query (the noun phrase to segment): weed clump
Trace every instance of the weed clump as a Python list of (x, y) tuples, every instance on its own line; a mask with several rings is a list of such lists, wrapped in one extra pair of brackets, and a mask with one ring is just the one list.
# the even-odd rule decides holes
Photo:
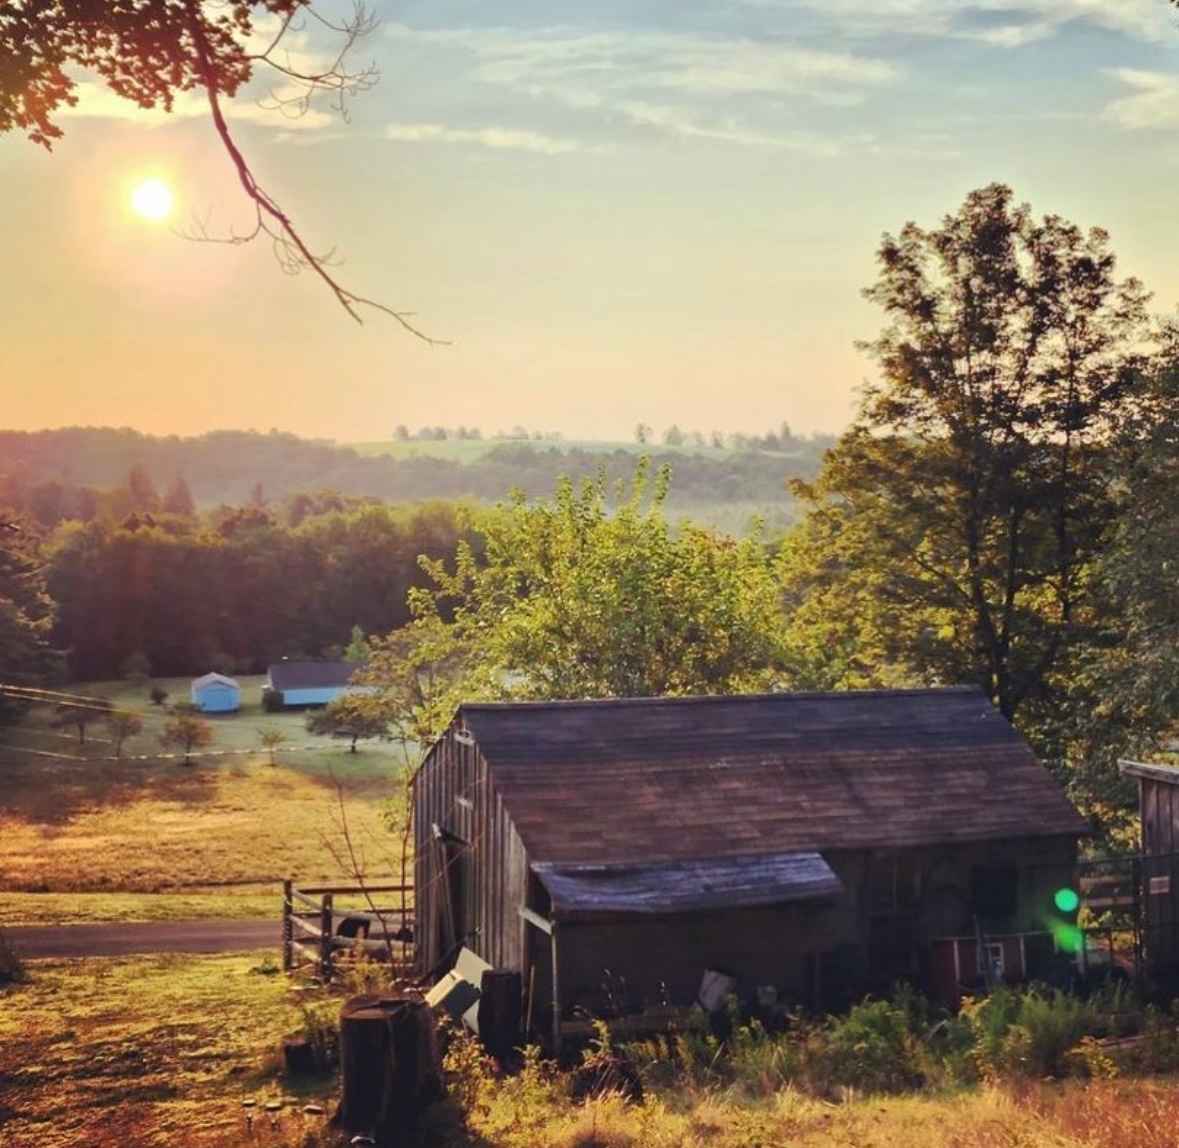
[(0, 988), (11, 985), (27, 983), (29, 977), (26, 965), (22, 958), (2, 929), (0, 929)]

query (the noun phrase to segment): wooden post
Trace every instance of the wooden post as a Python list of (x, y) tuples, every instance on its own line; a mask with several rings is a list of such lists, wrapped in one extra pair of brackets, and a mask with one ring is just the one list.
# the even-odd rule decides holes
[(292, 942), (293, 938), (293, 927), (291, 923), (292, 906), (292, 883), (291, 879), (284, 879), (283, 884), (282, 946), (282, 968), (289, 973), (293, 964)]
[(414, 1143), (419, 1119), (428, 1106), (443, 1095), (444, 1088), (434, 1015), (424, 1001), (403, 997), (357, 996), (344, 1003), (340, 1016), (341, 1102), (335, 1122), (352, 1134), (368, 1135), (385, 1148), (395, 1148)]
[(552, 971), (552, 1005), (553, 1009), (552, 1030), (553, 1056), (559, 1058), (561, 1050), (561, 1009), (558, 974), (558, 930), (555, 920), (552, 925), (551, 936)]
[(321, 910), (320, 969), (321, 980), (326, 984), (331, 981), (332, 973), (333, 904), (333, 895), (329, 893), (322, 894)]
[(481, 978), (481, 992), (477, 1010), (479, 1038), (487, 1051), (500, 1060), (506, 1059), (519, 1044), (522, 1015), (522, 978), (520, 973), (514, 971), (485, 969)]

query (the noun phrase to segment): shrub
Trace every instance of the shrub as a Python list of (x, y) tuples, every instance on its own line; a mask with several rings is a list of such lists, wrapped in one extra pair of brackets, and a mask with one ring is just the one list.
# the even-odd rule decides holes
[(261, 700), (264, 711), (270, 713), (281, 712), (283, 708), (283, 696), (281, 692), (270, 687), (265, 687), (262, 692)]
[(151, 677), (152, 669), (151, 661), (143, 651), (137, 651), (125, 658), (120, 667), (121, 676), (127, 680), (135, 682), (144, 682)]
[(1010, 1076), (1041, 1076), (1058, 1075), (1066, 1068), (1065, 1055), (1084, 1036), (1094, 1034), (1101, 1026), (1100, 1016), (1091, 1004), (1058, 990), (1047, 991), (1031, 989), (1022, 993), (1000, 986), (988, 998), (964, 1003), (962, 1011), (974, 1034), (973, 1055), (980, 1077), (991, 1081)]
[(24, 961), (8, 939), (4, 932), (0, 929), (0, 988), (10, 985), (24, 983), (29, 979)]
[(582, 1102), (588, 1099), (613, 1096), (630, 1101), (641, 1101), (643, 1097), (643, 1085), (637, 1069), (625, 1053), (614, 1046), (607, 1021), (595, 1019), (593, 1026), (595, 1034), (588, 1047), (583, 1051), (580, 1065), (571, 1074), (569, 1082), (570, 1095), (574, 1101)]
[(866, 1000), (852, 1008), (845, 1017), (830, 1018), (826, 1027), (824, 1046), (821, 1053), (825, 1079), (828, 1084), (872, 1092), (896, 1092), (920, 1084), (920, 1075), (915, 1054), (916, 1042), (909, 1030), (909, 1017), (904, 1008), (885, 1000)]
[(1120, 1074), (1117, 1063), (1096, 1037), (1090, 1036), (1083, 1036), (1079, 1043), (1067, 1052), (1064, 1058), (1067, 1065), (1079, 1074), (1094, 1079), (1114, 1079)]
[(149, 693), (149, 696), (152, 703), (157, 706), (162, 706), (167, 699), (169, 695), (167, 690), (159, 686), (153, 686)]
[(769, 1096), (793, 1082), (804, 1074), (809, 1052), (813, 1054), (813, 1040), (803, 1029), (781, 1034), (769, 1034), (759, 1020), (754, 1019), (747, 1024), (735, 1028), (728, 1043), (729, 1065), (734, 1084), (743, 1091), (754, 1096)]

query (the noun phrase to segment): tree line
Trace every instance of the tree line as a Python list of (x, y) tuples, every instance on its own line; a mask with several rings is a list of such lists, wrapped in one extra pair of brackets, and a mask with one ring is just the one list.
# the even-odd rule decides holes
[(339, 656), (355, 627), (380, 634), (405, 623), (407, 591), (424, 580), (418, 556), (451, 554), (466, 529), (456, 504), (436, 503), (410, 507), (364, 504), (327, 510), (291, 526), (263, 507), (249, 505), (197, 518), (137, 511), (121, 521), (66, 522), (40, 540), (41, 582), (47, 619), (40, 621), (37, 636), (65, 656), (68, 676), (86, 681), (126, 676), (198, 674), (212, 669), (224, 672), (259, 672), (280, 657)]
[[(282, 503), (306, 492), (333, 491), (344, 497), (366, 497), (396, 502), (448, 499), (500, 500), (516, 488), (536, 497), (552, 489), (558, 477), (591, 478), (604, 465), (613, 480), (624, 479), (633, 469), (634, 455), (625, 449), (602, 451), (508, 436), (490, 444), (478, 458), (464, 461), (421, 454), (403, 458), (362, 454), (351, 448), (286, 434), (220, 431), (190, 438), (149, 436), (126, 428), (70, 428), (32, 432), (0, 431), (0, 504), (21, 509), (47, 527), (69, 518), (119, 517), (127, 511), (127, 473), (134, 468), (173, 510), (182, 510), (185, 499), (206, 508), (219, 504)], [(740, 436), (740, 448), (719, 456), (651, 448), (656, 461), (674, 464), (676, 476), (672, 504), (723, 503), (757, 501), (788, 507), (792, 500), (787, 478), (814, 476), (829, 439), (794, 438), (788, 450), (767, 447), (765, 436)], [(426, 428), (428, 439), (445, 428)]]

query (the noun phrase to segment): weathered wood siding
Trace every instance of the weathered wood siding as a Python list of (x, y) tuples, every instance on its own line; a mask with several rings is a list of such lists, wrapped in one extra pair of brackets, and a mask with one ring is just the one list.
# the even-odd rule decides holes
[(1176, 855), (1179, 851), (1179, 787), (1174, 780), (1139, 776), (1140, 802), (1144, 859), (1142, 876), (1145, 925), (1145, 941), (1148, 959), (1157, 968), (1169, 968), (1179, 964), (1179, 874), (1176, 870)]
[[(434, 747), (415, 778), (413, 797), (418, 964), (423, 973), (432, 970), (446, 957), (442, 923), (447, 901), (443, 882), (448, 880), (459, 939), (496, 968), (523, 971), (524, 953), (523, 923), (519, 915), (527, 886), (527, 857), (522, 843), (491, 781), (489, 770), (477, 746), (455, 737), (459, 727), (456, 723)], [(435, 824), (458, 840), (444, 854), (432, 836)]]
[[(600, 1016), (621, 1005), (691, 1004), (706, 969), (717, 968), (737, 975), (746, 990), (757, 984), (773, 985), (795, 1002), (832, 1008), (871, 991), (886, 991), (896, 976), (907, 975), (932, 986), (932, 956), (937, 937), (975, 936), (972, 896), (976, 872), (1008, 867), (1015, 872), (1013, 912), (979, 922), (987, 936), (1046, 931), (1053, 890), (1075, 878), (1075, 842), (1069, 838), (1045, 838), (935, 847), (917, 850), (832, 852), (825, 855), (845, 888), (834, 902), (653, 916), (624, 916), (559, 923), (561, 999), (564, 1014), (581, 1007)], [(897, 911), (882, 913), (873, 908), (873, 886), (883, 868), (900, 857), (914, 877), (913, 901)], [(537, 995), (541, 1010), (550, 998), (550, 982), (543, 952), (544, 938), (536, 937)], [(960, 911), (947, 914), (945, 897), (950, 891)], [(1014, 941), (1008, 966), (1014, 973), (1020, 942)]]

